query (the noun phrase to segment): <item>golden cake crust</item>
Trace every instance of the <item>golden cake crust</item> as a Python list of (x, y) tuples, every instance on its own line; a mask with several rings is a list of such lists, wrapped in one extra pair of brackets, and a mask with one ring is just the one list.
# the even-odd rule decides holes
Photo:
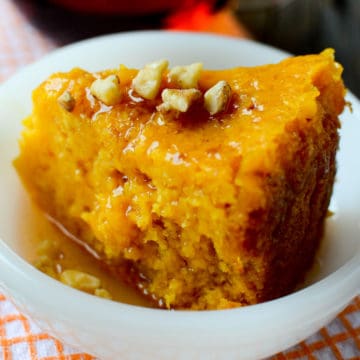
[[(338, 143), (338, 116), (344, 105), (344, 88), (341, 78), (342, 67), (334, 62), (332, 50), (327, 50), (320, 54), (290, 58), (277, 64), (251, 68), (238, 68), (220, 71), (201, 71), (198, 88), (203, 93), (219, 81), (226, 81), (233, 92), (226, 110), (212, 116), (198, 103), (182, 114), (155, 110), (161, 102), (160, 95), (152, 100), (142, 99), (132, 88), (132, 82), (138, 71), (122, 66), (118, 69), (95, 74), (79, 69), (53, 75), (33, 92), (34, 112), (24, 121), (25, 127), (20, 143), (21, 153), (15, 162), (16, 168), (35, 202), (46, 212), (59, 221), (70, 231), (94, 248), (111, 268), (168, 308), (217, 309), (256, 303), (289, 293), (301, 278), (312, 262), (321, 235), (335, 175), (335, 156)], [(121, 83), (122, 94), (118, 104), (108, 106), (92, 95), (90, 89), (94, 80), (116, 74)], [(59, 104), (58, 98), (66, 91), (70, 92), (75, 102), (70, 111)], [(174, 85), (164, 73), (159, 90)]]

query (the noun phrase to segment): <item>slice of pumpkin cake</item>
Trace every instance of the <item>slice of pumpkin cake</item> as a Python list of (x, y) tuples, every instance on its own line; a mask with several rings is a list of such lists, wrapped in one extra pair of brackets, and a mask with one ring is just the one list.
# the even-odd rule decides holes
[(257, 303), (290, 293), (311, 265), (322, 234), (335, 174), (335, 156), (338, 145), (339, 116), (344, 106), (344, 87), (341, 78), (342, 67), (334, 61), (332, 49), (319, 54), (290, 58), (273, 65), (217, 71), (206, 70), (198, 63), (170, 68), (167, 61), (163, 60), (148, 64), (139, 71), (122, 67), (93, 74), (80, 69), (52, 75), (33, 92), (33, 112), (24, 122), (25, 127), (20, 142), (21, 153), (14, 164), (34, 202), (43, 210), (94, 251), (113, 272), (151, 298), (160, 306), (168, 308), (217, 309)]

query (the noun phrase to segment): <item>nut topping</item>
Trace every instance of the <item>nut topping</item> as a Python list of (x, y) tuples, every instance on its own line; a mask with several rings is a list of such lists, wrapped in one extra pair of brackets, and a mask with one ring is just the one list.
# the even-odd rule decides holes
[(115, 105), (121, 101), (122, 95), (120, 87), (120, 83), (119, 78), (115, 75), (110, 75), (104, 79), (98, 79), (93, 82), (90, 88), (91, 94), (106, 105), (109, 106)]
[(173, 110), (181, 112), (186, 112), (192, 104), (196, 101), (201, 98), (201, 92), (196, 89), (164, 89), (161, 95), (163, 103), (157, 107), (157, 111), (168, 111)]
[(187, 66), (177, 66), (171, 69), (168, 76), (169, 76), (170, 81), (181, 88), (186, 89), (197, 88), (200, 75), (203, 68), (203, 63), (194, 63)]
[(96, 277), (87, 273), (82, 272), (77, 270), (66, 270), (61, 273), (60, 278), (61, 282), (74, 288), (86, 291), (93, 291), (101, 287), (101, 281)]
[(219, 81), (219, 82), (209, 89), (208, 89), (204, 95), (204, 105), (207, 111), (212, 115), (214, 115), (224, 110), (229, 102), (231, 95), (231, 88), (229, 84), (225, 81)]
[(75, 100), (69, 91), (66, 90), (63, 94), (59, 96), (57, 100), (60, 106), (64, 108), (66, 111), (70, 112), (74, 109), (75, 105)]
[(133, 80), (132, 85), (133, 89), (141, 96), (146, 99), (153, 100), (157, 95), (159, 91), (161, 83), (162, 77), (163, 72), (167, 69), (168, 65), (168, 60), (161, 60), (146, 65), (143, 69), (141, 69)]

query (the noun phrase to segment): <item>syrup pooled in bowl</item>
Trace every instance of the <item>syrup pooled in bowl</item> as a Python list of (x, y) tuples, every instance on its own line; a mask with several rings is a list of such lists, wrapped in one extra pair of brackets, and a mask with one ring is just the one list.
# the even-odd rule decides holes
[(21, 245), (19, 248), (19, 254), (27, 261), (43, 272), (57, 280), (62, 278), (61, 274), (75, 272), (85, 274), (88, 281), (92, 281), (101, 282), (99, 287), (85, 291), (94, 294), (94, 290), (98, 296), (109, 298), (115, 301), (128, 304), (146, 307), (154, 307), (154, 303), (139, 291), (126, 284), (115, 276), (100, 260), (96, 258), (96, 254), (82, 244), (81, 240), (77, 239), (45, 214), (34, 205), (25, 204), (29, 209), (25, 213), (23, 224), (21, 228)]

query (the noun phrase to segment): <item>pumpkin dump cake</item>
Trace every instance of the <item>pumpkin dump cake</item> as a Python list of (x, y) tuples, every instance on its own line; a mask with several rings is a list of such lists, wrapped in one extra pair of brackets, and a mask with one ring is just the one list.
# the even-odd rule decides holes
[(273, 65), (216, 71), (204, 70), (201, 64), (171, 67), (163, 60), (149, 64), (139, 71), (122, 66), (114, 70), (92, 73), (79, 69), (52, 75), (33, 92), (33, 112), (25, 121), (20, 143), (21, 153), (15, 161), (16, 168), (35, 203), (45, 212), (95, 251), (111, 271), (150, 297), (159, 305), (167, 308), (218, 309), (257, 303), (283, 295), (293, 290), (311, 264), (321, 236), (335, 175), (335, 155), (338, 144), (339, 115), (344, 107), (344, 88), (341, 78), (342, 67), (334, 61), (332, 50), (326, 50), (320, 54), (290, 58)]

